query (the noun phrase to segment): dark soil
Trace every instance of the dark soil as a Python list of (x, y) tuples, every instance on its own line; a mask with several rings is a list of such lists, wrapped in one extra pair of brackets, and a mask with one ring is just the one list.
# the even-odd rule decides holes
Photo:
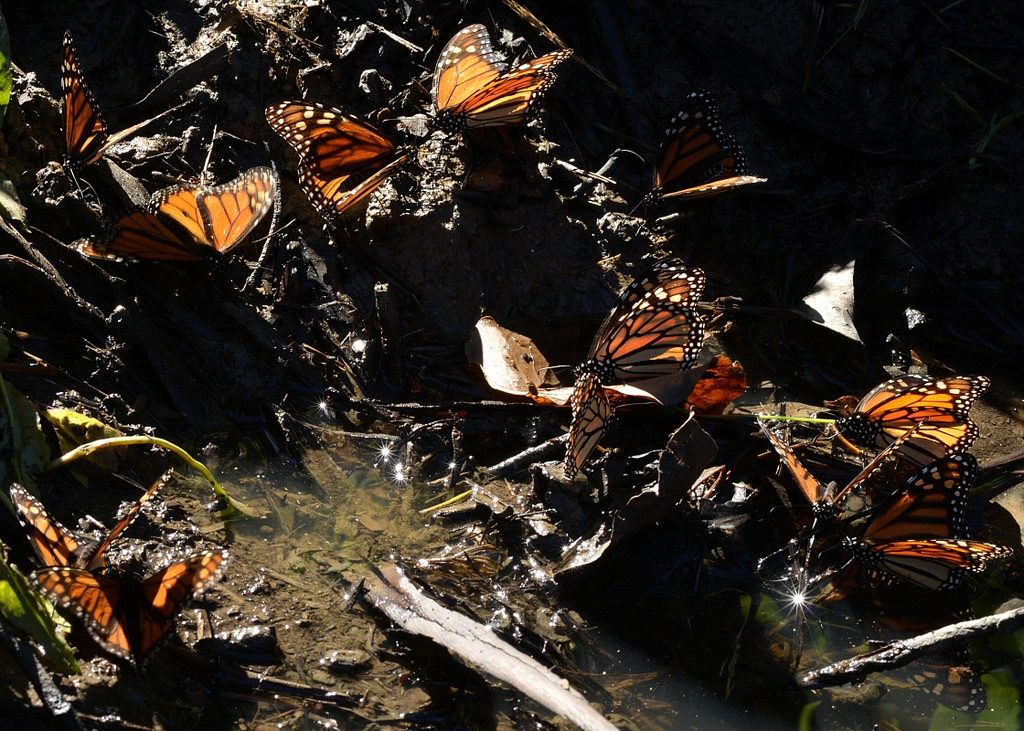
[[(4, 376), (37, 404), (71, 407), (130, 432), (147, 429), (233, 463), (245, 453), (306, 470), (317, 432), (306, 424), (321, 403), (345, 430), (398, 432), (448, 415), (380, 406), (496, 399), (463, 358), (463, 340), (482, 313), (533, 338), (552, 363), (577, 364), (622, 286), (670, 255), (708, 272), (708, 299), (734, 295), (753, 308), (732, 314), (733, 327), (711, 347), (743, 362), (751, 388), (745, 403), (821, 400), (862, 391), (886, 378), (885, 366), (925, 364), (935, 373), (985, 373), (995, 383), (975, 415), (982, 424), (979, 459), (1007, 455), (1020, 448), (1020, 363), (1024, 353), (1024, 188), (1024, 17), (1014, 3), (606, 2), (532, 4), (530, 9), (577, 57), (563, 65), (540, 124), (458, 137), (425, 129), (431, 74), (439, 49), (463, 25), (482, 21), (506, 56), (531, 58), (555, 46), (504, 3), (178, 2), (5, 3), (16, 82), (1, 133), (0, 168), (26, 207), (28, 227), (0, 231), (0, 322), (13, 347)], [(214, 598), (216, 628), (273, 627), (287, 661), (280, 677), (342, 692), (344, 703), (313, 696), (269, 706), (246, 701), (243, 684), (223, 689), (186, 658), (187, 680), (162, 653), (149, 675), (114, 675), (107, 661), (95, 660), (75, 702), (91, 725), (108, 712), (145, 727), (253, 723), (360, 723), (412, 712), (423, 727), (525, 722), (533, 712), (488, 695), (480, 677), (410, 639), (380, 646), (372, 616), (345, 625), (344, 646), (324, 647), (317, 638), (336, 617), (356, 560), (387, 558), (392, 532), (362, 528), (359, 555), (314, 559), (298, 538), (264, 544), (242, 530), (234, 565)], [(93, 263), (68, 247), (74, 240), (102, 234), (105, 219), (129, 206), (135, 183), (148, 192), (201, 176), (219, 183), (254, 165), (277, 168), (283, 184), (281, 212), (258, 277), (239, 255), (218, 265)], [(327, 227), (299, 188), (295, 154), (264, 120), (267, 104), (301, 97), (372, 119), (415, 158), (374, 195), (365, 216)], [(725, 124), (742, 142), (752, 171), (769, 182), (674, 210), (639, 209), (662, 130), (688, 92), (700, 86), (716, 92)], [(66, 28), (73, 32), (88, 82), (114, 131), (185, 102), (80, 176), (84, 195), (54, 163), (64, 154), (60, 99), (61, 40)], [(567, 592), (568, 614), (607, 629), (655, 569), (631, 577), (630, 558), (656, 554), (690, 527), (674, 525), (631, 546), (593, 585), (588, 578)], [(857, 343), (788, 313), (830, 268), (855, 260)], [(531, 417), (469, 415), (507, 420), (469, 450), (485, 465), (558, 433), (567, 416), (546, 412)], [(740, 690), (738, 704), (791, 725), (804, 701), (787, 678), (772, 699)], [(195, 85), (138, 103), (162, 80), (223, 44)], [(673, 604), (652, 604), (650, 584), (635, 618), (643, 626), (668, 611), (685, 613), (675, 566), (663, 572)], [(559, 162), (596, 172), (616, 149), (629, 150), (607, 174), (622, 183), (613, 188), (573, 174)], [(109, 515), (119, 500), (113, 495), (72, 500), (56, 512)], [(350, 676), (309, 668), (333, 648), (356, 657)], [(316, 571), (297, 587), (262, 570), (280, 565), (282, 551), (296, 556), (293, 576)], [(191, 545), (208, 542), (183, 511), (167, 530)], [(8, 675), (0, 694), (26, 709), (24, 682)], [(723, 659), (690, 656), (657, 659), (688, 671)], [(327, 511), (338, 507), (320, 475), (308, 489)], [(737, 428), (722, 439), (742, 444), (747, 432)], [(703, 680), (716, 694), (725, 691), (717, 677)]]

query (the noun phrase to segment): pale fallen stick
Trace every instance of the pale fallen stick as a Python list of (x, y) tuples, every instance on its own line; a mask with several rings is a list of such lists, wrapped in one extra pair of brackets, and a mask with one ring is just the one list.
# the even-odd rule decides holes
[(585, 730), (614, 731), (615, 727), (566, 681), (498, 637), (490, 628), (442, 606), (424, 594), (394, 565), (379, 566), (379, 574), (365, 579), (367, 596), (374, 606), (406, 631), (427, 637), (486, 672), (520, 691), (555, 713), (569, 720)]

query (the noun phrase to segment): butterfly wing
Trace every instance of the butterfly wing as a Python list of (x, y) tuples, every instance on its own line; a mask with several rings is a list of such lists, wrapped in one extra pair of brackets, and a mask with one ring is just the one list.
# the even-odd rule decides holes
[(324, 215), (332, 215), (344, 216), (359, 210), (363, 202), (402, 165), (410, 159), (407, 155), (403, 155), (381, 168), (354, 187), (347, 189), (345, 184), (349, 176), (333, 177), (324, 177), (316, 172), (316, 166), (307, 166), (304, 160), (299, 162), (299, 177), (301, 185), (315, 207)]
[(503, 74), (485, 87), (473, 93), (461, 104), (454, 108), (453, 114), (461, 115), (467, 128), (474, 128), (525, 123), (533, 117), (540, 103), (550, 87), (558, 79), (554, 68), (572, 55), (572, 50), (565, 49), (539, 57)]
[(85, 84), (74, 43), (69, 30), (64, 33), (61, 84), (62, 88), (64, 120), (68, 159), (75, 165), (87, 165), (98, 160), (108, 143), (107, 125), (89, 89)]
[(29, 530), (29, 538), (36, 553), (43, 564), (54, 567), (64, 567), (72, 565), (75, 561), (81, 546), (70, 532), (48, 513), (42, 504), (23, 487), (15, 483), (10, 487), (10, 493), (13, 504), (17, 507), (20, 521)]
[(791, 446), (785, 442), (772, 430), (765, 424), (761, 422), (760, 427), (771, 443), (806, 498), (812, 506), (826, 498), (826, 488), (818, 479), (814, 477), (800, 461)]
[(929, 590), (946, 590), (957, 586), (965, 576), (982, 574), (992, 562), (1011, 556), (1014, 550), (1004, 546), (964, 539), (909, 539), (870, 545), (861, 543), (854, 545), (854, 555), (859, 557), (872, 571), (879, 569)]
[(134, 618), (137, 624), (132, 652), (135, 663), (139, 664), (169, 633), (173, 627), (175, 617), (184, 605), (221, 577), (228, 557), (227, 552), (218, 550), (194, 555), (180, 562), (175, 563), (157, 572), (143, 582), (140, 588), (141, 593), (138, 611)]
[(160, 488), (166, 483), (172, 473), (168, 471), (158, 478), (138, 500), (130, 506), (128, 510), (101, 541), (87, 554), (88, 558), (84, 561), (80, 559), (75, 565), (79, 568), (83, 568), (93, 571), (103, 567), (105, 563), (103, 556), (108, 547), (127, 529), (140, 513), (145, 504), (149, 502)]
[(459, 31), (446, 45), (438, 59), (433, 76), (432, 94), (433, 110), (436, 115), (458, 108), (474, 93), (500, 77), (506, 67), (493, 50), (487, 30), (482, 24), (472, 24)]
[(980, 432), (968, 415), (971, 406), (990, 384), (989, 379), (981, 376), (957, 376), (941, 379), (906, 374), (881, 384), (864, 396), (851, 414), (844, 416), (837, 421), (839, 431), (860, 443), (884, 448), (917, 423), (920, 429), (900, 448), (900, 453), (921, 466), (944, 456), (966, 452)]
[(277, 177), (270, 167), (255, 167), (233, 180), (215, 187), (174, 187), (156, 193), (151, 201), (151, 211), (167, 217), (181, 227), (199, 244), (209, 246), (222, 253), (228, 252), (242, 242), (268, 212), (274, 208), (277, 197)]
[[(323, 213), (344, 212), (365, 198), (405, 161), (406, 156), (385, 165), (395, 151), (394, 144), (362, 121), (339, 110), (321, 105), (296, 102), (283, 102), (267, 107), (266, 114), (269, 125), (300, 153), (299, 171), (302, 187), (316, 207)], [(369, 170), (370, 175), (357, 186), (352, 183), (352, 177), (365, 176)]]
[(655, 170), (653, 198), (678, 197), (693, 198), (716, 194), (743, 185), (765, 182), (765, 179), (747, 174), (745, 158), (737, 141), (723, 129), (716, 105), (708, 92), (702, 90), (691, 93), (687, 98), (684, 107), (671, 121), (658, 152), (658, 163)]
[(478, 23), (465, 28), (455, 35), (442, 52), (435, 70), (432, 91), (433, 109), (441, 128), (471, 128), (522, 123), (529, 120), (548, 89), (558, 77), (554, 69), (573, 54), (571, 50), (560, 50), (534, 59), (508, 71), (493, 51), (486, 28)]
[(573, 415), (568, 437), (564, 467), (566, 476), (570, 479), (574, 478), (596, 448), (605, 432), (612, 413), (612, 408), (606, 392), (594, 374), (584, 372), (577, 381), (569, 400)]
[(118, 261), (133, 260), (201, 261), (204, 257), (204, 248), (191, 240), (186, 241), (172, 231), (152, 212), (136, 210), (123, 215), (115, 221), (105, 240), (98, 242), (85, 241), (78, 245), (79, 251), (89, 257)]
[(71, 613), (81, 620), (92, 637), (102, 648), (114, 655), (127, 660), (132, 660), (132, 645), (130, 635), (123, 616), (123, 586), (121, 580), (81, 569), (64, 567), (44, 569), (33, 573), (31, 577), (42, 593), (61, 609)]
[(865, 532), (865, 539), (872, 543), (925, 538), (963, 538), (968, 530), (966, 512), (969, 492), (973, 485), (978, 471), (977, 462), (971, 454), (965, 454), (937, 460), (924, 467), (908, 481), (905, 491), (873, 520)]
[(693, 307), (699, 299), (705, 284), (705, 275), (701, 269), (670, 268), (656, 272), (655, 276), (627, 289), (617, 306), (599, 328), (584, 368), (593, 370), (604, 384), (671, 374), (692, 365), (703, 345), (705, 326), (704, 319)]

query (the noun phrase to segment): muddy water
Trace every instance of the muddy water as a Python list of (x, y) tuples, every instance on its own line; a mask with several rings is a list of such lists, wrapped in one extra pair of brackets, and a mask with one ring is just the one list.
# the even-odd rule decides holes
[[(320, 433), (328, 447), (307, 453), (301, 463), (219, 465), (217, 472), (228, 491), (264, 517), (222, 525), (212, 521), (206, 530), (229, 545), (234, 558), (225, 580), (210, 596), (215, 633), (242, 627), (270, 628), (281, 655), (265, 665), (266, 676), (327, 688), (360, 703), (355, 711), (263, 700), (229, 707), (234, 719), (360, 727), (365, 720), (413, 714), (410, 719), (434, 724), (469, 717), (486, 726), (519, 724), (531, 713), (548, 714), (509, 690), (490, 687), (439, 653), (402, 635), (381, 631), (388, 626), (352, 597), (352, 587), (379, 564), (401, 558), (464, 612), (510, 636), (570, 681), (622, 728), (744, 727), (792, 728), (804, 711), (824, 727), (861, 727), (888, 722), (907, 729), (935, 722), (968, 724), (979, 719), (1004, 722), (1010, 681), (988, 646), (973, 647), (973, 656), (998, 671), (983, 678), (993, 707), (982, 716), (937, 709), (930, 687), (905, 670), (872, 676), (862, 685), (817, 692), (798, 688), (793, 679), (798, 673), (863, 652), (871, 640), (898, 638), (878, 634), (875, 609), (822, 597), (829, 583), (794, 581), (772, 562), (750, 582), (750, 567), (722, 561), (711, 551), (701, 572), (694, 572), (679, 548), (694, 545), (692, 526), (666, 526), (637, 539), (590, 576), (556, 585), (523, 545), (470, 521), (441, 527), (420, 510), (466, 488), (464, 480), (453, 489), (447, 478), (449, 458), (442, 444), (417, 449), (385, 435), (349, 435), (327, 429)], [(803, 592), (811, 603), (793, 604)]]

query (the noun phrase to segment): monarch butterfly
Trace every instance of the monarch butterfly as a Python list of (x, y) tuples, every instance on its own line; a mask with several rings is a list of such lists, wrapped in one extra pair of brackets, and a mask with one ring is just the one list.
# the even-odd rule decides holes
[(238, 247), (276, 204), (278, 187), (277, 176), (270, 167), (255, 167), (223, 185), (194, 187), (178, 186), (159, 191), (152, 196), (147, 210), (134, 210), (116, 220), (105, 241), (80, 245), (80, 252), (92, 257), (115, 260), (153, 259), (158, 260), (197, 261), (214, 252), (224, 254)]
[(695, 198), (717, 194), (742, 185), (765, 182), (767, 179), (747, 174), (745, 157), (735, 138), (723, 130), (717, 107), (708, 91), (699, 90), (690, 94), (685, 100), (684, 107), (671, 121), (658, 151), (658, 160), (654, 174), (653, 189), (648, 195), (649, 200), (655, 201), (665, 198)]
[(194, 555), (160, 570), (141, 582), (131, 577), (120, 578), (69, 567), (46, 568), (35, 572), (30, 576), (41, 591), (57, 606), (72, 613), (82, 621), (92, 638), (106, 651), (138, 667), (173, 628), (175, 615), (187, 602), (221, 577), (228, 557), (228, 552), (218, 550)]
[(899, 447), (917, 428), (909, 430), (875, 457), (841, 490), (837, 492), (837, 486), (833, 481), (824, 486), (800, 461), (792, 447), (781, 439), (778, 434), (769, 428), (763, 421), (758, 421), (762, 432), (766, 435), (812, 508), (812, 514), (815, 520), (833, 521), (842, 514), (842, 502), (851, 491), (871, 477), (887, 457), (897, 451)]
[(704, 289), (706, 279), (702, 269), (663, 265), (655, 269), (651, 277), (635, 283), (624, 291), (617, 305), (601, 324), (585, 362), (578, 368), (579, 372), (593, 372), (603, 385), (672, 374), (691, 365), (699, 353), (704, 339), (705, 321), (694, 308)]
[(886, 580), (879, 570), (931, 590), (941, 590), (956, 587), (965, 575), (983, 572), (992, 561), (1010, 556), (1013, 552), (1011, 548), (962, 538), (967, 534), (966, 510), (968, 493), (977, 473), (977, 462), (969, 453), (937, 460), (926, 466), (908, 482), (906, 492), (872, 521), (860, 540), (847, 537), (843, 542), (869, 571), (869, 578), (877, 582)]
[(966, 575), (983, 573), (993, 561), (1010, 557), (1015, 552), (1009, 547), (967, 539), (906, 539), (874, 545), (858, 543), (849, 544), (854, 556), (872, 571), (881, 569), (898, 578), (903, 579), (926, 589), (939, 591), (955, 588)]
[(18, 484), (13, 484), (10, 489), (11, 500), (18, 510), (19, 519), (28, 530), (30, 540), (37, 555), (44, 565), (56, 567), (71, 567), (93, 571), (103, 571), (106, 567), (105, 551), (111, 544), (136, 518), (144, 505), (151, 499), (168, 478), (169, 472), (159, 478), (130, 508), (101, 541), (82, 544), (60, 523), (49, 514), (40, 501)]
[(70, 30), (64, 33), (61, 82), (63, 98), (63, 115), (67, 149), (66, 161), (72, 168), (83, 167), (96, 162), (111, 147), (127, 138), (157, 118), (148, 119), (109, 137), (106, 123), (92, 94), (85, 83)]
[(889, 444), (914, 425), (921, 424), (917, 432), (900, 448), (900, 453), (916, 464), (922, 466), (937, 458), (965, 452), (977, 438), (980, 431), (968, 415), (973, 402), (991, 385), (989, 379), (983, 376), (955, 376), (939, 379), (916, 375), (904, 375), (879, 385), (867, 393), (850, 413), (838, 418), (836, 425), (839, 431), (856, 442), (881, 448)]
[[(321, 215), (343, 215), (363, 201), (409, 158), (405, 154), (387, 162), (396, 153), (395, 145), (365, 123), (339, 110), (321, 105), (298, 102), (283, 102), (267, 107), (266, 114), (269, 125), (299, 153), (299, 183)], [(351, 178), (364, 176), (362, 181), (353, 186)]]
[(555, 68), (573, 54), (571, 49), (560, 50), (534, 59), (509, 71), (494, 51), (486, 28), (480, 24), (473, 24), (462, 29), (447, 43), (438, 60), (433, 77), (432, 104), (437, 127), (450, 131), (490, 126), (520, 124), (534, 116), (539, 103), (556, 78)]
[(607, 393), (595, 375), (591, 373), (583, 373), (577, 381), (569, 400), (573, 415), (568, 437), (564, 467), (565, 474), (570, 480), (574, 478), (597, 446), (606, 431), (607, 424), (613, 412)]

